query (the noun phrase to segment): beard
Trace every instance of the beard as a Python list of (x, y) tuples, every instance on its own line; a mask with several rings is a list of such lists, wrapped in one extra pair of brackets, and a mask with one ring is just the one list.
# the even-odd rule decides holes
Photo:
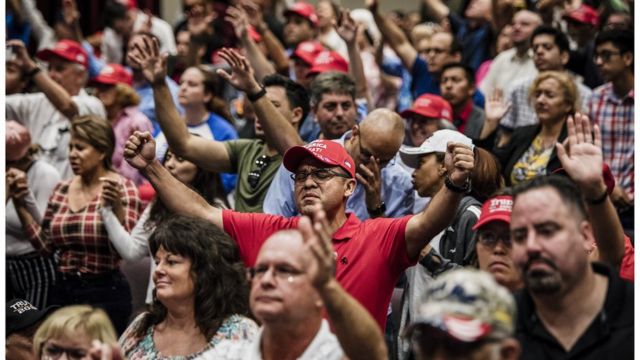
[[(559, 292), (562, 286), (562, 278), (555, 264), (548, 259), (540, 257), (534, 257), (529, 259), (524, 268), (524, 278), (525, 286), (531, 293), (538, 294), (553, 294)], [(531, 263), (534, 262), (541, 262), (546, 264), (553, 269), (551, 270), (530, 270)]]

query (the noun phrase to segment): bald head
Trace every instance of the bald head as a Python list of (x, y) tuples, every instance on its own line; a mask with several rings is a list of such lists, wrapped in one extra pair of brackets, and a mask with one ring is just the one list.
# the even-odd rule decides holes
[(368, 140), (379, 142), (388, 142), (392, 144), (397, 144), (396, 153), (399, 148), (404, 138), (405, 129), (403, 120), (397, 113), (387, 109), (377, 109), (368, 114), (368, 116), (360, 123), (360, 135)]
[(528, 10), (521, 10), (514, 15), (513, 20), (511, 37), (513, 42), (516, 47), (527, 47), (531, 36), (536, 27), (542, 24), (542, 19), (539, 14)]
[(296, 230), (284, 230), (274, 234), (267, 239), (262, 246), (258, 255), (254, 269), (254, 275), (251, 283), (250, 304), (252, 312), (265, 326), (281, 323), (297, 324), (303, 322), (311, 324), (320, 322), (322, 317), (322, 302), (319, 295), (306, 274), (307, 268), (312, 261), (311, 256), (304, 243), (300, 232)]
[(395, 157), (403, 141), (405, 132), (403, 119), (396, 113), (387, 109), (376, 109), (370, 113), (358, 126), (354, 127), (353, 136), (345, 145), (345, 147), (356, 163), (356, 168), (360, 171), (359, 164), (368, 164), (372, 157), (379, 159), (381, 165), (384, 166)]

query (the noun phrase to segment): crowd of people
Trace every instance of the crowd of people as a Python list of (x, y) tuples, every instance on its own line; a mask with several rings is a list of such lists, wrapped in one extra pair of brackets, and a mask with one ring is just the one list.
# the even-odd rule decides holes
[(98, 3), (102, 31), (88, 34), (78, 0), (61, 0), (54, 21), (47, 21), (33, 0), (11, 0), (6, 3), (6, 300), (6, 359), (103, 359), (633, 359), (634, 350), (634, 64), (633, 2), (626, 0), (523, 1), (475, 0), (422, 0), (413, 11), (382, 11), (380, 0), (365, 0), (351, 11), (335, 0), (182, 0), (180, 21), (170, 24), (133, 0), (109, 0)]

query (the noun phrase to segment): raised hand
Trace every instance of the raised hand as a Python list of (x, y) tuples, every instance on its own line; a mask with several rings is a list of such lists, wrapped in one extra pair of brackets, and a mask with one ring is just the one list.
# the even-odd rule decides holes
[(63, 0), (62, 5), (62, 16), (64, 24), (69, 27), (75, 26), (75, 25), (80, 19), (81, 15), (77, 8), (76, 0)]
[(119, 180), (109, 178), (105, 177), (101, 177), (100, 180), (102, 183), (101, 202), (102, 206), (110, 206), (115, 210), (122, 207), (122, 186)]
[(469, 146), (459, 143), (448, 142), (447, 147), (447, 151), (445, 155), (445, 165), (449, 178), (453, 184), (460, 187), (464, 187), (470, 177), (474, 167), (474, 157), (473, 150)]
[(378, 0), (365, 0), (364, 3), (365, 3), (365, 7), (373, 14), (376, 14), (378, 11)]
[(145, 132), (135, 131), (129, 138), (125, 144), (124, 155), (125, 160), (133, 167), (139, 170), (145, 169), (148, 165), (152, 163), (156, 156), (155, 141), (149, 132)]
[(29, 193), (29, 188), (26, 174), (24, 171), (14, 168), (9, 168), (6, 172), (6, 180), (8, 191), (7, 195), (11, 197), (16, 205), (24, 203), (24, 199), (26, 198)]
[(134, 49), (128, 52), (128, 59), (141, 70), (144, 77), (150, 84), (157, 84), (164, 83), (167, 73), (166, 61), (167, 57), (167, 54), (159, 55), (159, 43), (157, 39), (146, 36), (139, 36), (135, 38), (133, 43)]
[(511, 103), (505, 101), (504, 99), (502, 90), (496, 88), (485, 102), (485, 120), (497, 126), (500, 120), (504, 117), (511, 107)]
[(210, 32), (212, 28), (211, 25), (217, 16), (215, 12), (208, 13), (204, 6), (195, 6), (188, 15), (187, 22), (187, 30), (190, 32), (191, 36), (196, 36), (204, 34)]
[(308, 217), (301, 218), (298, 227), (302, 235), (304, 243), (311, 254), (312, 261), (307, 269), (307, 275), (310, 279), (314, 287), (320, 291), (326, 286), (335, 275), (335, 258), (328, 225), (325, 212), (318, 205), (318, 209), (315, 213), (313, 225)]
[(14, 54), (13, 62), (17, 64), (23, 72), (28, 72), (32, 70), (37, 67), (36, 63), (32, 60), (27, 51), (23, 42), (15, 39), (7, 41), (6, 45), (8, 48), (10, 47)]
[(588, 198), (597, 197), (603, 193), (605, 186), (602, 172), (603, 156), (600, 130), (598, 126), (594, 124), (593, 133), (588, 116), (577, 113), (574, 117), (570, 117), (567, 121), (567, 129), (568, 135), (563, 144), (556, 144), (556, 152), (564, 170), (566, 171), (570, 178), (578, 184)]
[(268, 29), (266, 22), (265, 24), (263, 13), (261, 7), (257, 4), (250, 0), (242, 0), (239, 2), (242, 8), (246, 13), (250, 25), (251, 25), (261, 34)]
[(359, 27), (350, 15), (350, 11), (347, 9), (342, 9), (339, 18), (338, 24), (334, 24), (334, 28), (341, 38), (348, 44), (354, 44), (356, 40), (359, 28)]
[(246, 58), (238, 53), (235, 49), (223, 48), (219, 53), (220, 57), (228, 63), (232, 70), (231, 75), (222, 69), (217, 69), (217, 74), (237, 89), (248, 94), (255, 94), (261, 90), (260, 86), (255, 79), (253, 69)]
[(360, 172), (356, 174), (357, 180), (364, 186), (366, 195), (366, 204), (368, 209), (375, 209), (379, 208), (382, 201), (381, 196), (381, 169), (379, 160), (371, 156), (367, 165), (361, 163), (359, 166)]
[(249, 22), (247, 14), (245, 10), (241, 7), (229, 6), (226, 11), (226, 15), (225, 20), (232, 24), (237, 38), (242, 39), (246, 39), (248, 36), (248, 30)]

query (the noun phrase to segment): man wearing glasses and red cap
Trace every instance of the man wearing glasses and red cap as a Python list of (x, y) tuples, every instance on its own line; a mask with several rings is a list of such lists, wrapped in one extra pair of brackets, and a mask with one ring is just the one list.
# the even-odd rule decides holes
[(68, 161), (69, 121), (73, 116), (94, 114), (104, 118), (106, 114), (102, 103), (96, 98), (87, 94), (84, 89), (87, 80), (88, 55), (78, 42), (70, 40), (60, 40), (50, 49), (45, 49), (37, 53), (37, 57), (49, 63), (48, 71), (44, 71), (30, 58), (23, 43), (18, 40), (12, 40), (7, 43), (15, 55), (15, 60), (27, 78), (31, 79), (41, 91), (40, 93), (11, 95), (6, 97), (6, 114), (7, 118), (15, 119), (28, 129), (34, 142), (40, 145), (42, 158), (56, 168), (63, 179), (71, 178), (72, 172)]
[[(318, 204), (325, 210), (337, 262), (336, 277), (343, 287), (369, 311), (381, 327), (385, 327), (388, 306), (395, 283), (404, 270), (415, 263), (420, 252), (431, 238), (447, 226), (453, 217), (458, 203), (464, 193), (470, 190), (469, 178), (474, 162), (473, 151), (466, 145), (449, 143), (446, 162), (448, 174), (445, 187), (431, 200), (431, 206), (421, 213), (400, 218), (379, 218), (362, 222), (354, 215), (345, 211), (347, 200), (355, 191), (355, 163), (344, 147), (333, 141), (317, 140), (304, 146), (295, 146), (288, 150), (283, 159), (284, 166), (293, 173), (295, 198), (298, 209), (304, 215), (313, 216)], [(223, 211), (209, 205), (204, 199), (172, 177), (155, 158), (155, 144), (150, 134), (135, 132), (126, 144), (125, 155), (128, 162), (145, 173), (163, 201), (171, 211), (207, 219), (221, 228), (237, 241), (242, 258), (247, 266), (253, 266), (258, 252), (265, 239), (278, 230), (294, 228), (298, 225), (299, 217), (288, 218), (264, 214)]]

